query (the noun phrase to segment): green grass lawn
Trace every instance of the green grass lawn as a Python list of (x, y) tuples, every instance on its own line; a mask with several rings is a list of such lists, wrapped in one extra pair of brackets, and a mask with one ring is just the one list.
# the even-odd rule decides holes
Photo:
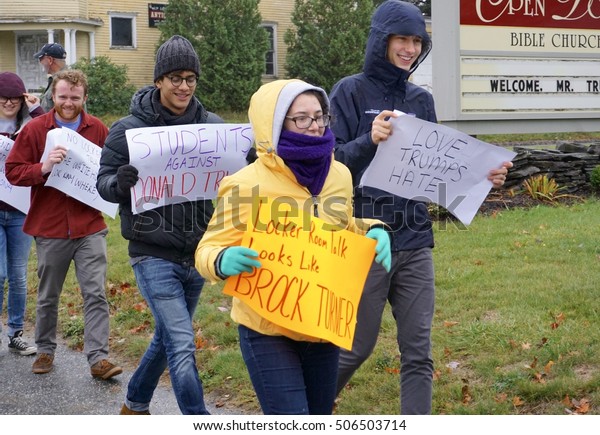
[[(435, 369), (433, 413), (441, 414), (566, 414), (565, 407), (576, 412), (575, 403), (584, 411), (587, 403), (591, 404), (588, 412), (598, 414), (600, 375), (600, 328), (600, 303), (597, 296), (600, 279), (600, 203), (594, 200), (568, 207), (541, 206), (526, 210), (505, 211), (493, 217), (477, 217), (466, 230), (446, 225), (442, 231), (438, 224), (434, 254), (436, 269), (436, 311), (433, 327), (433, 352)], [(395, 325), (388, 312), (375, 353), (352, 381), (352, 385), (342, 396), (338, 409), (341, 414), (386, 414), (398, 412), (398, 381), (399, 357), (395, 340)]]
[[(542, 205), (524, 210), (506, 210), (489, 217), (477, 216), (466, 230), (446, 221), (435, 225), (436, 309), (433, 327), (433, 354), (435, 367), (433, 414), (546, 414), (563, 415), (569, 412), (600, 414), (600, 305), (598, 286), (600, 282), (600, 201), (590, 199), (580, 204), (565, 206)], [(260, 413), (258, 405), (238, 348), (237, 329), (229, 316), (230, 298), (222, 294), (220, 285), (206, 285), (196, 315), (198, 367), (207, 392), (213, 398), (248, 413)], [(138, 291), (128, 261), (126, 243), (120, 235), (118, 220), (107, 219), (109, 226), (109, 263), (107, 291), (111, 309), (111, 353), (115, 359), (134, 367), (152, 335), (153, 318)], [(386, 308), (378, 344), (372, 356), (358, 371), (338, 400), (335, 414), (397, 414), (399, 410), (399, 356), (395, 338), (396, 330), (390, 311)], [(61, 331), (75, 348), (81, 348), (83, 325), (80, 293), (71, 269), (62, 296), (59, 317)], [(37, 280), (35, 272), (35, 253), (34, 249), (30, 262), (30, 293), (28, 303), (28, 318), (33, 321)]]

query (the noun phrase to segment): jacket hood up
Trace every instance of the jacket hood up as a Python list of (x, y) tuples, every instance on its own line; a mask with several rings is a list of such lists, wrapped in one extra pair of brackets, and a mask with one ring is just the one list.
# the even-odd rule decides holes
[(322, 108), (324, 113), (329, 113), (329, 100), (326, 93), (323, 89), (297, 79), (279, 80), (262, 85), (252, 96), (248, 112), (248, 116), (253, 130), (258, 158), (268, 164), (268, 159), (273, 159), (277, 153), (277, 148), (284, 121), (289, 108), (297, 96), (306, 91), (313, 90), (320, 92), (323, 96), (326, 107)]
[[(365, 59), (363, 70), (367, 76), (386, 77), (393, 81), (400, 79), (406, 80), (415, 71), (431, 51), (432, 42), (426, 30), (425, 20), (419, 8), (408, 2), (396, 0), (387, 0), (379, 6), (373, 15), (367, 43)], [(387, 58), (387, 43), (390, 35), (420, 36), (422, 40), (422, 50), (420, 55), (411, 67), (410, 71), (406, 71), (393, 65)]]

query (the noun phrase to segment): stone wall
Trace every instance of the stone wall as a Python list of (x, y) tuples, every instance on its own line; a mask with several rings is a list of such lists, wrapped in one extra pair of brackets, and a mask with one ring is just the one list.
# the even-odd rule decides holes
[(572, 193), (580, 192), (589, 188), (590, 174), (595, 167), (600, 165), (600, 142), (585, 144), (564, 142), (556, 145), (555, 149), (534, 149), (524, 146), (514, 147), (514, 151), (518, 153), (513, 160), (514, 167), (509, 171), (505, 185), (506, 188), (519, 188), (525, 180), (533, 176), (546, 174), (550, 178), (554, 179), (559, 187), (564, 188), (565, 192)]

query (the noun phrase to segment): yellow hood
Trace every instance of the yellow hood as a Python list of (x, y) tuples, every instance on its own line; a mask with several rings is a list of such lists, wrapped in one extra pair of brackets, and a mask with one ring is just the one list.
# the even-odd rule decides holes
[(329, 113), (329, 100), (324, 90), (297, 79), (273, 81), (262, 86), (254, 93), (250, 101), (248, 116), (254, 133), (256, 150), (260, 159), (267, 155), (272, 157), (277, 154), (277, 147), (284, 120), (289, 108), (296, 97), (303, 92), (310, 90), (316, 90), (322, 94), (326, 105), (323, 109), (324, 113)]

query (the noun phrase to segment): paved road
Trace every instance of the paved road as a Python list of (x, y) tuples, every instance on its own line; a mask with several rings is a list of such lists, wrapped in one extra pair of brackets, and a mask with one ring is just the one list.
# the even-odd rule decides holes
[[(32, 373), (31, 366), (36, 356), (21, 356), (8, 351), (7, 338), (4, 331), (0, 348), (0, 415), (114, 415), (119, 413), (124, 399), (128, 381), (132, 373), (132, 368), (125, 369), (123, 373), (108, 381), (97, 380), (91, 377), (85, 354), (69, 349), (64, 342), (59, 342), (54, 362), (54, 368), (49, 374), (37, 375)], [(160, 415), (181, 415), (170, 385), (160, 385), (157, 389), (150, 407), (150, 413)], [(216, 409), (207, 398), (208, 411), (214, 414), (231, 414), (230, 410)], [(33, 343), (33, 336), (23, 337)]]

